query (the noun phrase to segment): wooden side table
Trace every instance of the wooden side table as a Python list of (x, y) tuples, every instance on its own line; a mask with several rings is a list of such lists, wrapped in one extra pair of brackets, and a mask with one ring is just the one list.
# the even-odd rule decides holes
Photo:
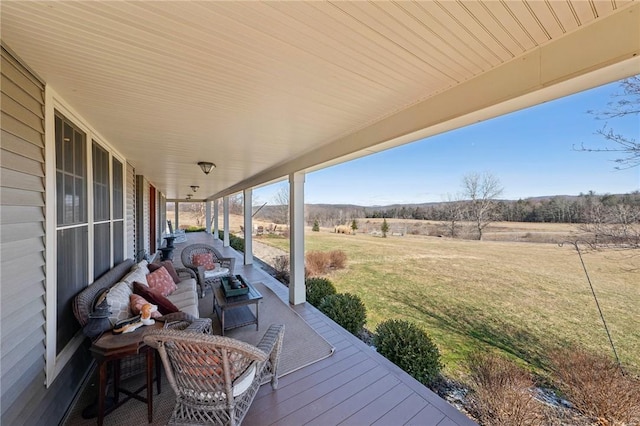
[[(157, 321), (154, 325), (141, 327), (130, 333), (115, 335), (110, 332), (104, 334), (92, 344), (90, 351), (98, 363), (99, 372), (98, 377), (98, 411), (97, 424), (101, 426), (104, 420), (107, 377), (107, 367), (109, 362), (114, 362), (114, 410), (131, 398), (147, 403), (149, 424), (153, 418), (153, 369), (155, 361), (155, 379), (157, 383), (157, 393), (161, 393), (161, 364), (155, 360), (156, 352), (152, 347), (146, 345), (143, 340), (145, 334), (151, 329), (163, 328), (164, 323)], [(142, 353), (146, 356), (146, 385), (135, 391), (120, 388), (120, 360)], [(146, 398), (137, 395), (146, 388), (147, 392)], [(119, 393), (123, 393), (128, 396), (119, 402)]]
[[(221, 332), (224, 337), (225, 330), (227, 330), (252, 324), (256, 324), (256, 330), (259, 330), (259, 302), (263, 297), (252, 285), (245, 281), (249, 289), (248, 294), (238, 296), (226, 297), (221, 286), (214, 288), (214, 309), (221, 323)], [(249, 307), (250, 304), (255, 304), (255, 315)]]

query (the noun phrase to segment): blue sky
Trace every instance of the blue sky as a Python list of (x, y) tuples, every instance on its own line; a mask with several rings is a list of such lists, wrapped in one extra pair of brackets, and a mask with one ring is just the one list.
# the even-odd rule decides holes
[[(315, 172), (306, 174), (305, 203), (355, 204), (364, 206), (445, 201), (449, 195), (454, 196), (461, 191), (462, 177), (473, 172), (488, 172), (499, 179), (504, 189), (503, 198), (514, 199), (546, 195), (576, 195), (592, 190), (599, 194), (629, 192), (640, 189), (640, 167), (616, 171), (613, 160), (620, 157), (614, 153), (590, 153), (577, 150), (583, 143), (585, 147), (598, 148), (609, 146), (602, 137), (594, 133), (605, 124), (586, 111), (604, 109), (614, 93), (622, 93), (618, 82), (597, 88), (435, 136)], [(616, 131), (640, 141), (640, 119), (636, 116), (611, 120), (607, 123)], [(274, 201), (273, 194), (287, 183), (282, 182), (254, 190), (254, 204)]]

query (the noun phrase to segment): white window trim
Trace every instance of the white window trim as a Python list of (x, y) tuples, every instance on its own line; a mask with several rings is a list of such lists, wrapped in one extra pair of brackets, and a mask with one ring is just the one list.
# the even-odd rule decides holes
[[(112, 183), (112, 159), (115, 158), (123, 164), (123, 194), (126, 194), (126, 159), (88, 124), (86, 120), (64, 101), (51, 86), (45, 85), (45, 201), (46, 227), (45, 240), (46, 246), (45, 283), (46, 287), (45, 360), (45, 384), (48, 388), (54, 381), (80, 347), (85, 337), (81, 331), (76, 334), (61, 352), (57, 355), (56, 341), (57, 325), (57, 283), (56, 240), (57, 230), (65, 227), (57, 227), (56, 190), (55, 116), (56, 109), (86, 134), (87, 187), (87, 210), (88, 244), (90, 252), (88, 258), (88, 275), (91, 282), (93, 275), (93, 243), (94, 239), (93, 224), (93, 171), (91, 158), (92, 154), (91, 145), (94, 140), (109, 152), (109, 162), (110, 178)], [(111, 222), (120, 221), (124, 222), (123, 249), (126, 253), (127, 242), (126, 199), (126, 195), (123, 200), (123, 219), (111, 219)], [(112, 246), (110, 263), (113, 264), (113, 230), (111, 234)], [(110, 209), (113, 214), (113, 191), (110, 191), (111, 203)], [(73, 225), (68, 228), (77, 227)]]

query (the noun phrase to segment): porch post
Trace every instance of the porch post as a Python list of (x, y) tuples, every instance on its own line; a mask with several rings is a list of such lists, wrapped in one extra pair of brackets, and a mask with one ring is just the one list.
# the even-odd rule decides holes
[(223, 196), (223, 220), (224, 232), (223, 247), (229, 247), (230, 244), (229, 239), (229, 226), (230, 228), (229, 221), (229, 196)]
[(219, 239), (219, 225), (218, 227), (219, 221), (219, 199), (215, 199), (213, 202), (213, 231), (214, 239)]
[(304, 303), (306, 299), (304, 260), (305, 259), (304, 244), (304, 192), (305, 172), (296, 172), (289, 175), (289, 189), (290, 198), (289, 203), (290, 215), (290, 225), (289, 229), (290, 235), (290, 267), (289, 302), (294, 305)]
[(248, 188), (243, 191), (244, 209), (244, 264), (249, 265), (253, 264), (252, 239), (252, 188)]
[(207, 200), (205, 200), (205, 232), (209, 234), (211, 233), (211, 202)]
[(176, 200), (174, 204), (174, 216), (175, 220), (174, 227), (174, 232), (178, 232), (177, 231), (179, 228), (179, 201)]

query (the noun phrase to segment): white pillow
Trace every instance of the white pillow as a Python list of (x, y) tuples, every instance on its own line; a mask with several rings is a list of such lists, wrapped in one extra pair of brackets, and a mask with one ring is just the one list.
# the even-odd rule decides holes
[(134, 271), (137, 269), (142, 269), (145, 275), (149, 274), (150, 272), (148, 268), (148, 261), (143, 259), (139, 262), (131, 267), (130, 271)]
[[(138, 282), (147, 286), (149, 285), (147, 281), (146, 276), (149, 272), (146, 266), (143, 268), (138, 268), (134, 269), (122, 278), (122, 281), (128, 283), (131, 289), (133, 289), (133, 281)], [(145, 269), (148, 271), (145, 273)]]
[(107, 294), (107, 303), (109, 304), (111, 312), (109, 319), (114, 326), (119, 321), (126, 319), (132, 316), (130, 308), (130, 295), (134, 292), (127, 282), (119, 282), (111, 288)]

